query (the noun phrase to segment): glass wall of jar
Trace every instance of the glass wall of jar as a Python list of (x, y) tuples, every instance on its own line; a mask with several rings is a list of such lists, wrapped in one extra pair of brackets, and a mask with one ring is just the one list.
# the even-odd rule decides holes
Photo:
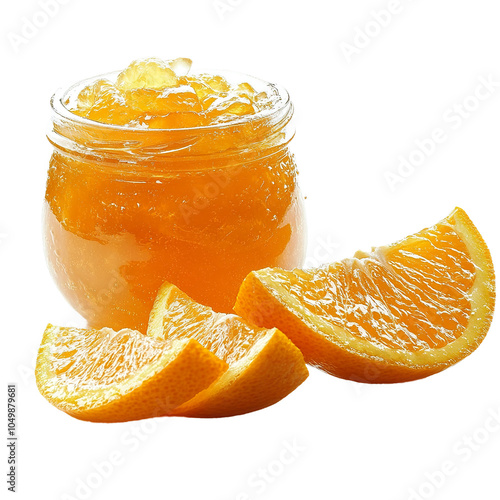
[[(69, 112), (67, 104), (88, 80), (52, 97), (53, 129), (48, 137), (54, 148), (49, 168), (45, 202), (45, 243), (50, 270), (59, 288), (70, 303), (93, 327), (134, 328), (144, 332), (157, 290), (164, 281), (172, 282), (196, 300), (221, 312), (231, 312), (241, 282), (251, 270), (274, 266), (290, 269), (302, 265), (305, 251), (305, 228), (302, 197), (297, 183), (297, 169), (291, 149), (293, 106), (284, 88), (245, 76), (254, 87), (274, 92), (277, 98), (272, 109), (225, 123), (201, 127), (173, 129), (149, 129), (100, 124)], [(224, 73), (227, 79), (243, 77)]]

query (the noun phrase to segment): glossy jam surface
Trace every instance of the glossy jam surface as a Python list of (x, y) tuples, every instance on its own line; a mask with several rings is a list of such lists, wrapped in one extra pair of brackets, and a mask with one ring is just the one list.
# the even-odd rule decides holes
[[(164, 61), (160, 75), (151, 70), (151, 60), (133, 63), (127, 70), (112, 78), (100, 78), (64, 95), (55, 104), (54, 132), (48, 136), (55, 147), (48, 174), (45, 217), (47, 253), (52, 273), (59, 287), (74, 308), (84, 316), (92, 327), (131, 328), (145, 331), (150, 310), (158, 289), (164, 281), (170, 281), (197, 301), (221, 312), (231, 312), (239, 286), (249, 271), (270, 266), (290, 269), (301, 265), (304, 255), (304, 230), (302, 199), (297, 184), (296, 164), (290, 148), (289, 113), (286, 102), (274, 86), (258, 81), (228, 80), (222, 75), (186, 75), (186, 62)], [(165, 88), (168, 72), (169, 67), (174, 75)], [(132, 105), (128, 99), (133, 91), (138, 91)], [(177, 108), (169, 108), (176, 94)]]
[(75, 114), (101, 123), (119, 125), (135, 128), (161, 129), (199, 127), (217, 124), (230, 123), (239, 117), (252, 115), (272, 108), (278, 97), (271, 87), (265, 91), (258, 92), (250, 83), (244, 81), (231, 83), (222, 76), (203, 73), (188, 76), (192, 62), (184, 57), (169, 61), (150, 59), (135, 61), (117, 75), (115, 81), (105, 78), (99, 78), (85, 85), (76, 96), (69, 96), (65, 104)]

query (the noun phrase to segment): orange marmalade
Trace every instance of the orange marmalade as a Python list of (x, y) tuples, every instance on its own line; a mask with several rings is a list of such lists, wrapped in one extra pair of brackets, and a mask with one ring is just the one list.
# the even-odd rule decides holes
[(48, 137), (54, 148), (49, 168), (45, 202), (45, 241), (50, 270), (62, 293), (92, 327), (133, 328), (144, 332), (157, 290), (164, 281), (172, 282), (194, 299), (221, 312), (231, 312), (241, 282), (250, 271), (270, 266), (290, 269), (302, 265), (305, 249), (305, 234), (302, 201), (296, 178), (297, 171), (290, 145), (294, 133), (291, 124), (293, 107), (286, 91), (281, 87), (250, 77), (226, 72), (190, 74), (191, 60), (181, 58), (170, 61), (151, 59), (136, 61), (123, 71), (84, 81), (52, 97), (53, 129)]

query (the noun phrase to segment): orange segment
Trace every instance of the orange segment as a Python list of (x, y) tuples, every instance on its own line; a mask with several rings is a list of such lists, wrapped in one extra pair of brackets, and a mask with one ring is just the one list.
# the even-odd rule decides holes
[(148, 329), (148, 336), (169, 340), (195, 339), (229, 365), (228, 370), (208, 388), (175, 410), (174, 415), (197, 417), (221, 417), (246, 413), (272, 405), (290, 393), (307, 378), (308, 372), (301, 353), (283, 333), (276, 329), (269, 330), (254, 327), (235, 315), (217, 313), (208, 307), (195, 302), (173, 285), (165, 283), (160, 290), (151, 314)]
[(43, 337), (37, 360), (36, 377), (38, 387), (42, 395), (57, 408), (79, 419), (100, 422), (121, 422), (171, 414), (173, 410), (207, 387), (225, 371), (227, 365), (193, 339), (186, 339), (171, 343), (147, 337), (136, 331), (124, 330), (117, 332), (107, 328), (100, 330), (86, 330), (48, 325)]
[(494, 271), (490, 253), (481, 236), (465, 212), (457, 207), (451, 215), (434, 226), (388, 246), (375, 248), (370, 253), (358, 252), (354, 257), (318, 269), (286, 271), (279, 269), (266, 269), (250, 273), (241, 286), (235, 307), (236, 312), (259, 326), (280, 328), (302, 350), (306, 361), (342, 378), (368, 382), (397, 382), (421, 378), (442, 370), (462, 359), (476, 349), (488, 331), (493, 315), (495, 296)]

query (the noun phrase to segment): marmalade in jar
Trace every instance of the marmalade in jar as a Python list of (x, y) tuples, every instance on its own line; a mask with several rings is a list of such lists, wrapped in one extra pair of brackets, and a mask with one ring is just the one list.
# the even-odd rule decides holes
[(293, 107), (286, 91), (280, 87), (248, 76), (225, 72), (190, 74), (191, 60), (182, 58), (170, 61), (151, 59), (135, 61), (124, 71), (86, 80), (52, 97), (53, 129), (48, 137), (54, 148), (49, 168), (45, 202), (45, 241), (50, 270), (60, 290), (91, 327), (132, 328), (145, 332), (150, 311), (158, 289), (165, 280), (173, 283), (194, 299), (220, 312), (231, 312), (241, 282), (250, 271), (266, 267), (295, 268), (302, 264), (305, 251), (305, 232), (302, 199), (297, 183), (297, 171), (290, 145), (294, 133), (291, 123)]

